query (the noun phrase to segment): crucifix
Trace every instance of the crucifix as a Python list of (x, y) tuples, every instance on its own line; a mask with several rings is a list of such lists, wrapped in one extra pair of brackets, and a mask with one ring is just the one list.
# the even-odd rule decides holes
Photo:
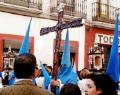
[(60, 64), (59, 60), (60, 54), (60, 49), (61, 37), (61, 33), (63, 29), (65, 29), (75, 27), (83, 26), (82, 19), (82, 18), (77, 19), (70, 22), (66, 23), (63, 22), (64, 8), (64, 4), (62, 3), (61, 2), (58, 6), (58, 22), (56, 26), (51, 27), (41, 28), (40, 33), (41, 36), (49, 33), (52, 32), (56, 31), (56, 36), (55, 43), (54, 54), (53, 69), (53, 79), (57, 80), (58, 66), (58, 64)]

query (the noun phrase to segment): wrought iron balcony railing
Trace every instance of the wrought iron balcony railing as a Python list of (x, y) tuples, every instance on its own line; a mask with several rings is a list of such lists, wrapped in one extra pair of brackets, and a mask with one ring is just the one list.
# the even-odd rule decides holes
[[(64, 0), (60, 3), (64, 3), (65, 7), (64, 5), (64, 15), (73, 16), (77, 17), (81, 17), (86, 18), (86, 14), (87, 10), (86, 0), (79, 0), (79, 2), (78, 2), (75, 0)], [(57, 10), (58, 4), (57, 0), (51, 0), (51, 9), (50, 7), (51, 13), (57, 13)]]
[(114, 23), (116, 18), (117, 13), (119, 16), (120, 14), (120, 8), (114, 7), (109, 5), (96, 2), (92, 4), (92, 20), (94, 21), (98, 21), (110, 23)]
[(24, 7), (29, 8), (33, 8), (41, 10), (42, 8), (42, 0), (0, 0), (0, 2), (2, 2), (6, 4), (10, 4)]

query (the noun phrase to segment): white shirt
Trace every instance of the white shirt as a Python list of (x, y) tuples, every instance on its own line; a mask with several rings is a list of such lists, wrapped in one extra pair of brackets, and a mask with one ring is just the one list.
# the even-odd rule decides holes
[(3, 86), (1, 82), (0, 84), (0, 88), (3, 88)]
[(39, 88), (40, 87), (44, 88), (44, 77), (37, 77), (36, 79), (35, 77), (36, 84)]
[(85, 95), (85, 89), (86, 85), (85, 87), (86, 83), (86, 79), (83, 79), (78, 81), (78, 85), (81, 91), (82, 95)]
[(18, 79), (16, 78), (15, 82), (17, 82), (23, 80), (27, 80), (34, 81), (31, 79)]

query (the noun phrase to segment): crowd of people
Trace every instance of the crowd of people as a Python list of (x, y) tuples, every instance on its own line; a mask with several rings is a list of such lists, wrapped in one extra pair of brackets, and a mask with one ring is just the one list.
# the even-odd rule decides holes
[[(104, 73), (98, 72), (97, 73), (91, 72), (86, 68), (83, 69), (77, 73), (78, 77), (78, 81), (77, 84), (68, 83), (64, 84), (62, 84), (60, 79), (57, 80), (51, 79), (48, 89), (44, 89), (44, 76), (40, 67), (39, 68), (36, 61), (36, 57), (33, 54), (26, 53), (16, 56), (14, 64), (14, 69), (12, 70), (10, 74), (5, 68), (4, 73), (0, 73), (0, 95), (55, 95), (53, 94), (60, 95), (118, 95), (117, 91), (118, 87), (118, 84), (113, 81), (110, 76)], [(52, 67), (45, 64), (44, 65), (50, 77), (52, 77)], [(57, 87), (59, 91), (59, 93), (53, 93), (51, 89), (53, 87)]]

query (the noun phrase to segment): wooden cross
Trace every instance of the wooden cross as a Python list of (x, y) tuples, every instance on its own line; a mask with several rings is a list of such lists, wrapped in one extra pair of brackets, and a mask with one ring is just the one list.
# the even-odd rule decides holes
[(41, 36), (49, 33), (52, 32), (56, 31), (56, 38), (55, 42), (54, 55), (54, 59), (53, 63), (54, 61), (53, 66), (53, 77), (56, 81), (57, 80), (58, 66), (59, 63), (60, 65), (59, 61), (60, 53), (60, 49), (61, 37), (61, 33), (63, 29), (71, 28), (74, 27), (83, 26), (82, 22), (82, 18), (77, 19), (67, 23), (63, 23), (63, 17), (64, 13), (63, 8), (63, 3), (60, 3), (58, 9), (59, 7), (58, 18), (58, 22), (56, 26), (51, 27), (41, 28), (40, 33)]

